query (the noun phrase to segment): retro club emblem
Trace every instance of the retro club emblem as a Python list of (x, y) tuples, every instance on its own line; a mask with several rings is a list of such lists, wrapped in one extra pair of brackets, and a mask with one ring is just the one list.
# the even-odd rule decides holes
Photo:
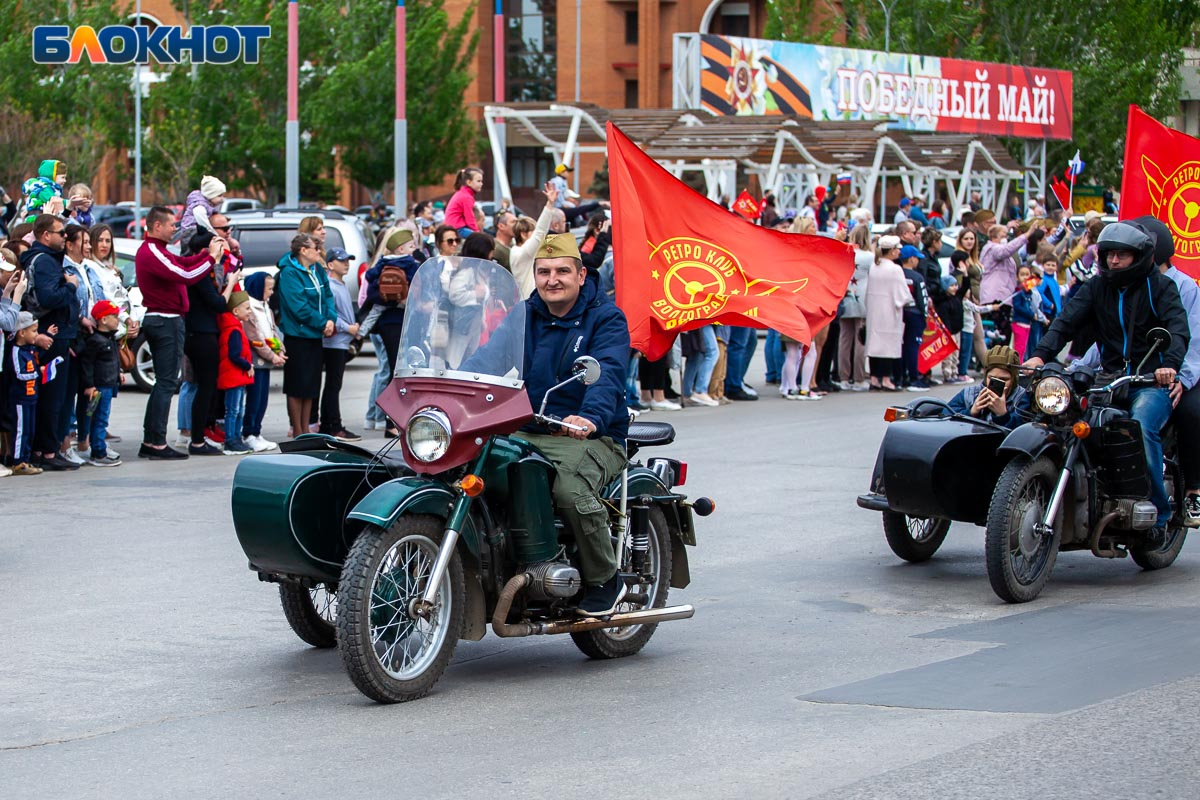
[(1175, 239), (1176, 254), (1181, 257), (1192, 259), (1200, 257), (1200, 161), (1190, 161), (1177, 166), (1169, 176), (1148, 156), (1143, 155), (1141, 159), (1146, 178), (1154, 216), (1163, 221), (1170, 229)]
[[(695, 237), (674, 237), (656, 245), (650, 243), (650, 277), (661, 290), (661, 295), (651, 300), (651, 307), (667, 331), (696, 320), (711, 319), (723, 311), (732, 299), (762, 297), (781, 291), (794, 294), (799, 292), (808, 284), (808, 277), (790, 281), (771, 281), (763, 279), (748, 279), (737, 257), (726, 248)], [(730, 310), (757, 317), (757, 305)]]

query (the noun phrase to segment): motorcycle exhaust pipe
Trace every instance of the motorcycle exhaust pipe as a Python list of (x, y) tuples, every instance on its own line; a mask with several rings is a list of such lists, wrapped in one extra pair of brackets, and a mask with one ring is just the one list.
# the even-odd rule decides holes
[(614, 628), (637, 624), (649, 624), (694, 617), (695, 609), (691, 604), (615, 614), (608, 618), (580, 618), (572, 620), (557, 620), (545, 622), (526, 622), (508, 623), (506, 619), (516, 595), (527, 586), (531, 578), (527, 572), (511, 578), (499, 597), (492, 621), (493, 632), (498, 636), (506, 638), (536, 635), (555, 635), (601, 629)]

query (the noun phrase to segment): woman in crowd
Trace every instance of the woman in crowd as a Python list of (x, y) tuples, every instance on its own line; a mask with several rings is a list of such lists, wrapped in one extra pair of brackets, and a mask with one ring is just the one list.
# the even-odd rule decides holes
[(528, 217), (520, 217), (514, 225), (514, 235), (513, 244), (510, 249), (510, 269), (518, 285), (521, 297), (528, 298), (536, 288), (533, 272), (533, 263), (536, 253), (549, 230), (558, 197), (558, 190), (550, 183), (545, 183), (542, 191), (546, 198), (546, 202), (536, 222)]
[[(217, 384), (220, 360), (218, 319), (227, 311), (227, 302), (241, 277), (240, 271), (226, 275), (218, 271), (218, 267), (198, 282), (188, 287), (188, 310), (185, 316), (185, 341), (184, 352), (191, 367), (191, 376), (195, 385), (190, 404), (190, 442), (187, 453), (198, 456), (222, 455), (225, 437), (236, 439), (240, 432), (217, 432), (215, 422), (222, 414), (215, 409), (223, 407), (223, 403), (217, 403)], [(189, 240), (188, 249), (198, 253), (208, 247), (214, 236), (206, 229), (198, 229)], [(186, 417), (180, 425), (187, 423)]]
[[(979, 259), (980, 242), (976, 232), (966, 227), (959, 231), (955, 246), (955, 253), (964, 253), (961, 269), (966, 275), (966, 286), (969, 290), (969, 294), (963, 294), (964, 302), (969, 302), (975, 307), (981, 306), (980, 289), (982, 269)], [(975, 318), (972, 327), (972, 353), (982, 366), (986, 348), (983, 323), (981, 313), (977, 308), (973, 311)], [(960, 366), (964, 356), (960, 353)], [(967, 374), (960, 367), (960, 374)], [(969, 355), (966, 359), (969, 367)]]
[(464, 238), (456, 229), (449, 225), (443, 224), (438, 226), (435, 232), (436, 244), (439, 257), (440, 256), (446, 257), (458, 255), (460, 247)]
[[(71, 348), (75, 354), (83, 353), (84, 340), (95, 331), (95, 322), (88, 314), (96, 302), (105, 298), (99, 274), (89, 263), (91, 254), (90, 235), (87, 228), (73, 224), (66, 227), (65, 238), (66, 247), (63, 261), (64, 273), (77, 277), (78, 283), (75, 288), (80, 310), (77, 336)], [(87, 387), (81, 385), (82, 361), (78, 358), (71, 358), (68, 376), (67, 391), (59, 418), (58, 438), (61, 442), (61, 454), (74, 463), (82, 464), (86, 460), (81, 454), (89, 451), (87, 416), (88, 397), (83, 393)], [(70, 433), (72, 419), (79, 433), (77, 447), (71, 447)]]
[[(816, 368), (829, 335), (829, 326), (825, 326), (815, 333), (810, 344), (803, 349), (800, 371), (800, 378), (796, 398), (801, 399), (818, 399), (824, 395), (817, 390), (815, 378)], [(810, 235), (817, 235), (817, 223), (814, 209), (812, 215), (798, 216), (792, 222), (788, 232)], [(809, 195), (809, 201), (816, 201), (815, 195)], [(785, 348), (785, 367), (786, 365), (786, 346)], [(806, 208), (813, 208), (806, 204)]]
[(947, 227), (948, 211), (947, 205), (945, 201), (941, 199), (937, 199), (933, 203), (929, 212), (928, 211), (929, 226), (940, 231)]
[(839, 317), (839, 374), (841, 381), (839, 388), (844, 390), (863, 391), (869, 388), (867, 356), (866, 349), (859, 336), (865, 336), (866, 306), (867, 289), (870, 271), (875, 262), (875, 254), (871, 244), (871, 234), (868, 226), (856, 225), (849, 235), (849, 241), (854, 246), (855, 270), (841, 305)]
[(876, 261), (870, 270), (866, 293), (867, 331), (866, 351), (870, 362), (870, 388), (899, 391), (892, 378), (897, 373), (902, 353), (904, 326), (903, 309), (914, 302), (901, 268), (896, 262), (900, 252), (900, 240), (896, 235), (880, 237)]
[(583, 241), (580, 246), (580, 250), (583, 265), (590, 270), (599, 271), (611, 246), (611, 221), (603, 210), (595, 213), (589, 218)]
[[(377, 359), (378, 368), (372, 380), (364, 421), (364, 428), (368, 430), (387, 429), (388, 422), (385, 414), (376, 404), (376, 400), (390, 382), (392, 374), (391, 363), (387, 350), (387, 345), (381, 333), (373, 329), (367, 333)], [(360, 309), (366, 308), (369, 285), (365, 277), (366, 272), (388, 254), (387, 244), (390, 238), (402, 228), (398, 224), (383, 229), (376, 240), (376, 247), (370, 262), (360, 266), (358, 304)], [(426, 207), (432, 220), (432, 206), (426, 203)], [(365, 315), (362, 315), (359, 322), (365, 322)]]
[(719, 402), (708, 394), (709, 383), (718, 357), (718, 347), (715, 326), (708, 324), (698, 329), (682, 334), (681, 341), (685, 362), (682, 391), (683, 404), (689, 406), (718, 406)]
[(307, 216), (302, 219), (298, 227), (298, 233), (308, 234), (314, 237), (319, 253), (320, 258), (318, 263), (324, 268), (324, 255), (326, 248), (326, 239), (327, 233), (322, 216)]
[(299, 436), (307, 431), (312, 405), (320, 394), (323, 359), (322, 339), (334, 333), (336, 313), (326, 271), (320, 267), (321, 252), (315, 237), (310, 234), (300, 233), (292, 239), (290, 251), (281, 261), (283, 265), (277, 277), (277, 285), (280, 298), (280, 329), (284, 332), (288, 355), (284, 368), (284, 387), (293, 434)]
[(454, 187), (456, 191), (446, 206), (444, 224), (450, 226), (463, 238), (473, 232), (478, 232), (480, 229), (475, 216), (475, 206), (477, 194), (482, 190), (484, 179), (484, 172), (480, 168), (469, 167), (459, 171), (456, 177)]

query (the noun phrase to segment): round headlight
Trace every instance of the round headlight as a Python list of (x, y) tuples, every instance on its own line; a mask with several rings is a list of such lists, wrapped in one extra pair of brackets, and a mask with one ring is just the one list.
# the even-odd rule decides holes
[(405, 432), (407, 447), (414, 457), (425, 463), (432, 463), (446, 454), (451, 438), (451, 427), (448, 417), (441, 411), (434, 408), (427, 408), (418, 412), (410, 419)]
[(1051, 376), (1042, 379), (1037, 384), (1034, 391), (1034, 399), (1038, 409), (1047, 414), (1056, 415), (1063, 413), (1069, 407), (1071, 400), (1071, 391), (1067, 383), (1062, 378)]

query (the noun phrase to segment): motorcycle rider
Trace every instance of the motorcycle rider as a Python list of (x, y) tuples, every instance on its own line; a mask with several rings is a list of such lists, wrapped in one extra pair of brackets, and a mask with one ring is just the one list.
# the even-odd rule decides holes
[(1160, 547), (1167, 541), (1166, 527), (1172, 513), (1164, 485), (1161, 430), (1172, 413), (1171, 388), (1187, 354), (1190, 337), (1188, 321), (1176, 283), (1155, 268), (1154, 257), (1155, 240), (1142, 226), (1128, 221), (1108, 224), (1098, 239), (1099, 275), (1082, 286), (1043, 336), (1032, 357), (1025, 362), (1025, 367), (1038, 367), (1054, 357), (1070, 342), (1079, 330), (1090, 323), (1095, 331), (1102, 368), (1107, 372), (1130, 375), (1151, 347), (1145, 336), (1152, 327), (1164, 327), (1173, 338), (1165, 352), (1156, 352), (1157, 359), (1144, 368), (1145, 374), (1153, 375), (1159, 385), (1131, 389), (1130, 415), (1140, 423), (1151, 486), (1151, 499), (1159, 511), (1155, 527), (1146, 533), (1150, 545)]
[(626, 318), (588, 275), (573, 234), (549, 234), (538, 249), (534, 263), (535, 292), (527, 299), (524, 365), (525, 388), (535, 409), (548, 389), (570, 377), (572, 364), (577, 357), (589, 354), (602, 364), (601, 378), (589, 387), (576, 381), (551, 394), (545, 412), (585, 430), (554, 433), (536, 423), (525, 426), (519, 436), (537, 447), (558, 468), (553, 488), (555, 505), (576, 539), (579, 548), (581, 573), (587, 589), (577, 611), (582, 616), (608, 616), (626, 594), (625, 583), (620, 579), (610, 534), (609, 515), (598, 493), (626, 467), (625, 440), (628, 430), (625, 388), (630, 340)]
[[(989, 349), (985, 355), (983, 380), (979, 383), (967, 386), (950, 399), (949, 406), (954, 412), (979, 418), (1011, 430), (1022, 424), (1023, 420), (1019, 412), (1029, 405), (1028, 392), (1018, 384), (1020, 356), (1012, 347), (1001, 345)], [(999, 394), (992, 391), (987, 384), (993, 379), (1004, 381), (1005, 391)]]
[[(1187, 493), (1184, 502), (1184, 524), (1189, 527), (1200, 527), (1200, 389), (1196, 388), (1200, 380), (1200, 338), (1192, 337), (1184, 362), (1170, 390), (1175, 409), (1171, 417), (1175, 424), (1181, 442), (1177, 452)], [(1190, 327), (1200, 329), (1200, 292), (1194, 279), (1174, 267), (1171, 262), (1174, 252), (1174, 242), (1170, 229), (1159, 220), (1151, 216), (1143, 216), (1132, 220), (1147, 230), (1155, 239), (1154, 261), (1157, 267), (1177, 285)], [(1094, 345), (1075, 364), (1097, 368), (1100, 363), (1098, 347)]]

